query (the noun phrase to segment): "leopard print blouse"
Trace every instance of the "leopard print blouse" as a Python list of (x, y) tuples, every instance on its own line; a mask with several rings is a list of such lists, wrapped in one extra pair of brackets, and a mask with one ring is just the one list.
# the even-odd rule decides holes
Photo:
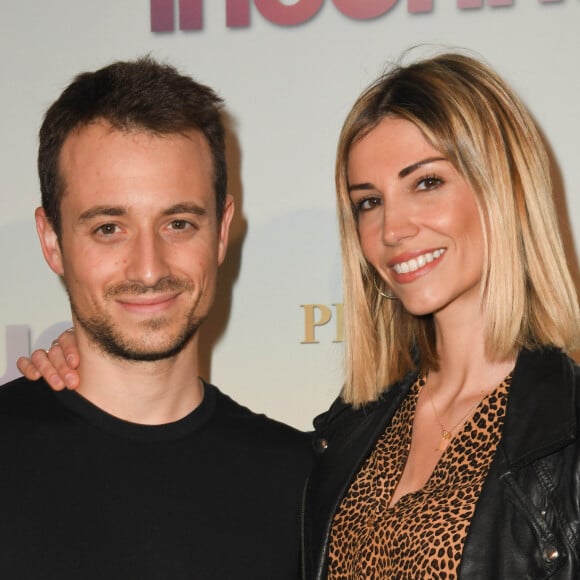
[(397, 482), (400, 478), (410, 449), (413, 419), (420, 390), (425, 383), (424, 376), (417, 381), (353, 481), (334, 518), (330, 538), (328, 580), (421, 579), (451, 580), (456, 578), (469, 525), (487, 473), (500, 439), (511, 376), (508, 376), (495, 390), (484, 398), (444, 451), (432, 474), (422, 489), (403, 496), (394, 506), (388, 507)]

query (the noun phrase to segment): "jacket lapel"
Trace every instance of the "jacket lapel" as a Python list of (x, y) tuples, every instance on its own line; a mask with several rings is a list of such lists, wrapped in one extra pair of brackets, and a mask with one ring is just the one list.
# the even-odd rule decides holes
[[(306, 508), (307, 534), (311, 549), (313, 570), (317, 570), (316, 579), (326, 577), (326, 562), (333, 516), (337, 510), (352, 481), (372, 449), (375, 442), (383, 432), (416, 378), (416, 373), (410, 373), (404, 380), (392, 386), (378, 402), (360, 409), (355, 412), (341, 401), (337, 401), (327, 414), (318, 417), (315, 421), (318, 439), (316, 445), (320, 456), (312, 473), (309, 488), (315, 491), (309, 496)], [(321, 439), (327, 443), (326, 449)]]

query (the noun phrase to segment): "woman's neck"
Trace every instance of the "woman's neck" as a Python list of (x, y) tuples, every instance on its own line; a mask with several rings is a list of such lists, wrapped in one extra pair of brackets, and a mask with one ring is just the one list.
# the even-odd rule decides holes
[(491, 359), (486, 348), (484, 320), (483, 315), (479, 314), (471, 317), (451, 320), (447, 319), (441, 320), (435, 317), (437, 349), (439, 361), (439, 370), (429, 372), (429, 382), (433, 393), (440, 391), (439, 395), (443, 397), (442, 404), (448, 404), (457, 397), (470, 399), (490, 391), (502, 381), (513, 368), (515, 361), (515, 354), (504, 360), (495, 360)]

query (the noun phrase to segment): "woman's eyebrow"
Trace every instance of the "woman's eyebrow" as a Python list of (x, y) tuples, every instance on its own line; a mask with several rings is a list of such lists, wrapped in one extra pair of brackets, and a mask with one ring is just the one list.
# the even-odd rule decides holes
[(447, 159), (443, 157), (431, 157), (419, 161), (402, 169), (398, 174), (398, 178), (403, 178), (407, 176), (416, 170), (425, 165), (433, 162), (440, 161), (447, 161)]
[(376, 189), (374, 185), (370, 183), (360, 183), (362, 184), (357, 184), (349, 185), (348, 188), (349, 193), (356, 190), (371, 190)]

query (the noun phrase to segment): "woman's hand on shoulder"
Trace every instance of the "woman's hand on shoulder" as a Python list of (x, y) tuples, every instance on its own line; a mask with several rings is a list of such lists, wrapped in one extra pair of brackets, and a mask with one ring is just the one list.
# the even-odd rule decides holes
[(55, 390), (61, 390), (65, 388), (75, 389), (79, 386), (80, 378), (77, 370), (80, 360), (74, 330), (71, 328), (60, 335), (52, 344), (49, 350), (39, 349), (35, 350), (30, 357), (20, 357), (17, 362), (17, 368), (25, 377), (31, 380), (37, 380), (43, 377), (48, 384)]

